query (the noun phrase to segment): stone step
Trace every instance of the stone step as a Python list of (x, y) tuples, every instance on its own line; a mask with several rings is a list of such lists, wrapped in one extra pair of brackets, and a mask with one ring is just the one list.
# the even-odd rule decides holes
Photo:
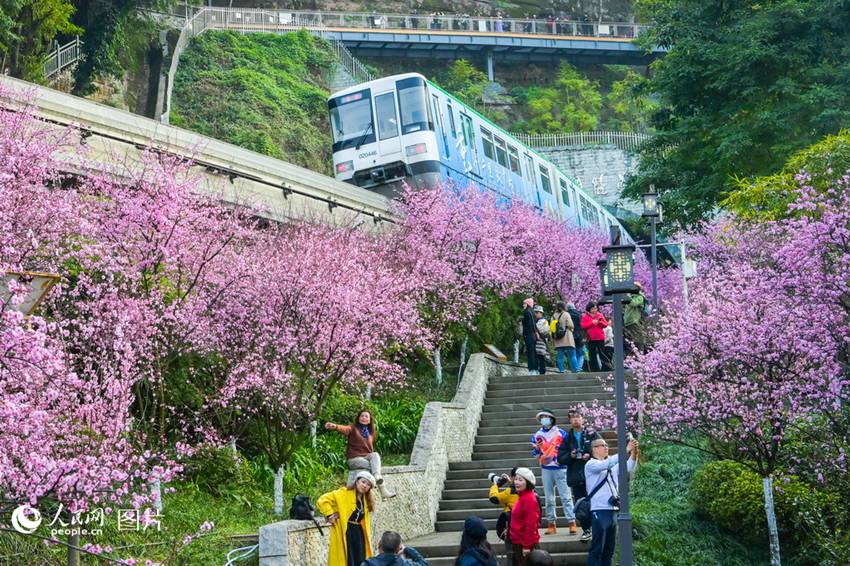
[[(441, 532), (462, 531), (465, 517), (463, 519), (453, 520), (438, 520), (435, 526), (436, 531)], [(563, 528), (566, 535), (567, 522), (565, 518), (559, 516), (556, 520), (556, 524), (559, 529)], [(485, 519), (488, 529), (494, 529), (496, 520), (492, 519), (489, 520)], [(562, 512), (559, 505), (558, 512), (560, 516)], [(543, 539), (542, 534), (540, 539)]]
[[(478, 500), (486, 502), (490, 505), (494, 505), (489, 500), (488, 494), (489, 492), (489, 483), (485, 480), (479, 484), (474, 484), (470, 487), (458, 489), (446, 487), (442, 493), (442, 497), (440, 503), (441, 509), (443, 504), (451, 501), (462, 500)], [(542, 486), (536, 485), (535, 490), (540, 497), (544, 495)], [(457, 481), (468, 481), (472, 482), (476, 480), (454, 480)]]
[(565, 374), (550, 373), (543, 376), (530, 376), (524, 375), (516, 376), (496, 377), (491, 379), (488, 385), (488, 393), (503, 390), (523, 390), (529, 388), (538, 388), (542, 386), (547, 386), (560, 385), (566, 383), (587, 383), (598, 384), (609, 381), (613, 381), (609, 372), (599, 372), (595, 373)]
[[(536, 460), (533, 460), (529, 454), (527, 458), (506, 458), (496, 457), (486, 460), (473, 460), (465, 462), (454, 462), (449, 464), (449, 470), (484, 470), (484, 476), (486, 480), (486, 474), (490, 472), (499, 472), (499, 470), (508, 471), (515, 466), (522, 465), (535, 470)], [(610, 455), (616, 454), (617, 450), (609, 450)]]
[[(487, 412), (483, 413), (479, 425), (484, 427), (503, 426), (519, 426), (534, 427), (536, 424), (539, 429), (539, 424), (535, 417), (536, 413), (544, 407), (552, 410), (558, 421), (568, 425), (566, 415), (567, 411), (579, 403), (564, 403), (562, 407), (558, 407), (557, 402), (552, 408), (541, 402), (537, 407), (529, 408), (518, 408), (514, 410), (505, 410), (493, 412)], [(598, 405), (615, 408), (615, 400), (600, 400)], [(560, 420), (558, 418), (562, 414)]]
[[(476, 438), (475, 444), (473, 450), (477, 450), (484, 447), (492, 444), (499, 445), (506, 445), (520, 443), (530, 444), (532, 436), (536, 430), (534, 431), (526, 431), (509, 434), (491, 434), (483, 435), (479, 434)], [(611, 440), (616, 440), (616, 433), (613, 431), (603, 431), (601, 434), (603, 438)], [(568, 430), (565, 425), (564, 430)]]
[[(491, 459), (496, 455), (501, 455), (505, 458), (521, 458), (532, 457), (532, 445), (530, 440), (521, 443), (501, 444), (487, 444), (477, 446), (473, 453), (472, 460)], [(609, 449), (616, 446), (616, 441), (608, 441)]]
[[(513, 421), (509, 421), (504, 424), (484, 424), (480, 424), (477, 433), (476, 439), (487, 438), (492, 436), (508, 434), (512, 435), (521, 434), (527, 434), (528, 438), (541, 427), (533, 417), (527, 420), (532, 424), (517, 424)], [(561, 422), (559, 420), (558, 426), (566, 430), (569, 426), (569, 421)]]
[(545, 398), (539, 397), (535, 400), (529, 400), (528, 398), (512, 400), (511, 402), (497, 402), (485, 404), (482, 411), (483, 416), (498, 412), (514, 412), (521, 411), (529, 413), (533, 418), (539, 410), (546, 409), (552, 410), (558, 420), (568, 423), (569, 411), (579, 404), (585, 403), (589, 404), (595, 400), (613, 402), (615, 398), (613, 393), (601, 391), (597, 393), (587, 393), (572, 395), (560, 396), (556, 398)]
[(488, 391), (486, 395), (485, 404), (499, 399), (513, 399), (519, 397), (526, 397), (537, 399), (544, 397), (579, 394), (583, 393), (601, 391), (606, 391), (611, 387), (601, 384), (597, 384), (581, 382), (582, 383), (569, 383), (542, 387), (538, 389), (525, 389), (519, 390), (516, 388), (492, 391)]
[[(553, 558), (555, 566), (584, 566), (587, 561), (587, 551), (582, 552), (562, 553), (550, 553)], [(454, 566), (456, 562), (456, 555), (457, 549), (455, 549), (455, 556), (446, 556), (427, 558), (427, 562), (429, 566)], [(499, 553), (500, 564), (507, 564), (507, 559), (504, 555), (504, 551), (500, 546)]]

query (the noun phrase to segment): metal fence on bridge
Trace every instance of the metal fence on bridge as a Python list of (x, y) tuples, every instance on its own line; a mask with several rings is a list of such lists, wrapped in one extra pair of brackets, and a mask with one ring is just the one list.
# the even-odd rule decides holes
[(330, 12), (233, 8), (201, 8), (194, 18), (206, 12), (205, 18), (213, 17), (218, 27), (248, 31), (276, 31), (289, 26), (313, 28), (342, 28), (388, 30), (410, 30), (421, 31), (500, 34), (498, 33), (543, 36), (553, 36), (628, 39), (636, 38), (649, 29), (649, 25), (625, 22), (587, 22), (563, 19), (522, 19), (483, 17), (462, 15), (388, 14), (384, 13)]
[(590, 131), (586, 132), (537, 134), (510, 133), (519, 141), (531, 147), (538, 148), (587, 145), (613, 145), (625, 151), (635, 151), (645, 142), (651, 138), (649, 134), (637, 132), (599, 131)]

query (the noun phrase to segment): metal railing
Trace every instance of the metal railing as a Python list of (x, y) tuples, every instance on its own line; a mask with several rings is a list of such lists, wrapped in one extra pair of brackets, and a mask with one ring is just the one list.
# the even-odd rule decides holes
[(635, 132), (600, 131), (541, 134), (511, 133), (511, 135), (519, 141), (531, 147), (537, 148), (587, 145), (613, 145), (625, 151), (634, 151), (651, 138), (650, 134)]
[(375, 78), (368, 70), (364, 64), (353, 56), (343, 42), (334, 38), (325, 37), (324, 39), (330, 42), (333, 51), (339, 63), (351, 77), (355, 80), (357, 84), (371, 81)]
[(460, 15), (434, 15), (343, 12), (330, 12), (287, 10), (271, 10), (239, 8), (201, 8), (200, 11), (214, 17), (217, 27), (250, 31), (275, 31), (282, 26), (367, 29), (383, 30), (453, 32), (465, 32), (469, 34), (517, 34), (541, 36), (587, 37), (621, 39), (631, 39), (637, 37), (649, 29), (650, 25), (621, 22), (587, 22), (565, 19), (523, 19), (484, 17)]
[(77, 37), (65, 45), (61, 46), (57, 45), (54, 50), (45, 57), (43, 69), (45, 77), (49, 78), (57, 74), (66, 68), (75, 65), (80, 59), (82, 55), (82, 48), (83, 42)]

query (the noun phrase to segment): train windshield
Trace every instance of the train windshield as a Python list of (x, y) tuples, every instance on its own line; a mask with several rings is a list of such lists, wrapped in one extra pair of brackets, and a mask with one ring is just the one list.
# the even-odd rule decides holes
[(375, 141), (375, 135), (372, 112), (370, 90), (364, 90), (329, 100), (329, 105), (333, 138), (334, 142), (333, 147), (334, 152), (344, 149), (355, 147)]
[(412, 77), (407, 79), (399, 80), (396, 84), (398, 92), (400, 114), (403, 134), (433, 129), (429, 117), (426, 95), (425, 81), (418, 77)]

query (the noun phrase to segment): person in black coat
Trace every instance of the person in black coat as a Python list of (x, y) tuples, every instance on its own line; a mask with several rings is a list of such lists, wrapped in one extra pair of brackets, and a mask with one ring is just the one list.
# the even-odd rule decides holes
[[(571, 426), (567, 431), (565, 442), (558, 447), (558, 464), (568, 465), (567, 478), (567, 484), (571, 490), (574, 502), (587, 495), (587, 489), (584, 470), (586, 462), (591, 456), (591, 442), (601, 437), (595, 430), (585, 428), (582, 412), (578, 409), (574, 409), (569, 413)], [(590, 540), (590, 531), (583, 531), (582, 540)]]
[(414, 547), (406, 547), (402, 542), (401, 537), (397, 532), (391, 531), (385, 531), (382, 536), (379, 543), (379, 554), (363, 562), (360, 566), (428, 566), (427, 562), (421, 554)]
[(529, 374), (534, 375), (538, 374), (538, 363), (535, 352), (537, 337), (536, 321), (533, 314), (534, 301), (532, 298), (528, 298), (523, 301), (524, 310), (522, 321), (522, 333), (527, 355), (527, 363)]

